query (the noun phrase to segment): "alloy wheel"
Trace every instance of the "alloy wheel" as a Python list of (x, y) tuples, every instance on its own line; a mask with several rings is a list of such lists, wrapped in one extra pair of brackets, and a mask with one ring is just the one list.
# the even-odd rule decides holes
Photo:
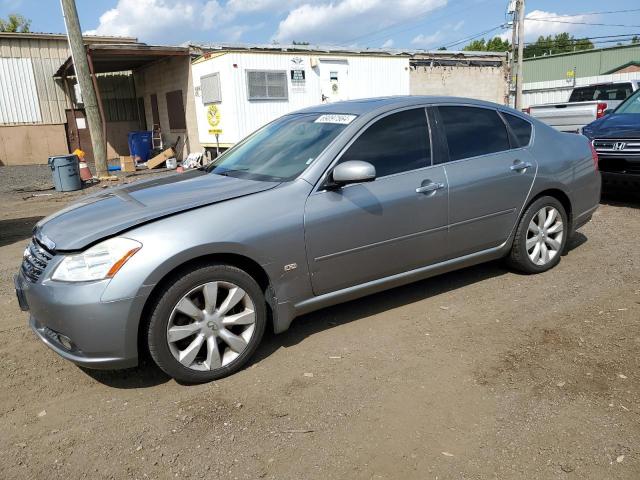
[(530, 259), (535, 265), (542, 266), (547, 264), (557, 255), (559, 255), (562, 245), (564, 227), (561, 214), (557, 209), (551, 206), (544, 206), (535, 214), (529, 223), (526, 242), (526, 247), (527, 253)]
[(255, 307), (249, 295), (240, 287), (230, 282), (214, 281), (196, 287), (183, 296), (173, 309), (167, 327), (167, 340), (170, 351), (176, 360), (189, 369), (200, 371), (207, 371), (226, 366), (237, 358), (247, 347), (255, 330)]

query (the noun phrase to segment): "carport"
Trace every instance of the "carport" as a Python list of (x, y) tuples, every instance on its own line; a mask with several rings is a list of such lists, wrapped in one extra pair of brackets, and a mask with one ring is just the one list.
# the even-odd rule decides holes
[[(141, 44), (91, 44), (86, 47), (89, 66), (97, 96), (104, 134), (108, 144), (108, 158), (127, 154), (126, 141), (128, 131), (141, 129), (148, 130), (158, 129), (161, 138), (172, 144), (181, 132), (186, 136), (187, 124), (184, 97), (188, 96), (188, 80), (190, 76), (190, 49), (186, 47), (160, 46)], [(62, 80), (71, 108), (67, 116), (67, 135), (70, 151), (77, 147), (84, 149), (91, 148), (89, 133), (82, 115), (80, 92), (72, 87), (71, 78), (75, 77), (73, 61), (69, 56), (53, 76)], [(171, 105), (159, 107), (158, 98), (164, 87), (173, 93), (166, 98)], [(177, 63), (182, 73), (178, 78), (165, 72)], [(163, 112), (168, 119), (161, 118)]]

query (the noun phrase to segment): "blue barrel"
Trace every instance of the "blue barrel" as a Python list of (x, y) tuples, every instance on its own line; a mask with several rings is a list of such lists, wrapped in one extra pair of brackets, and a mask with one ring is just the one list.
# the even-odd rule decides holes
[(57, 191), (74, 191), (82, 188), (82, 182), (79, 169), (79, 158), (75, 155), (66, 155), (62, 156), (57, 156), (49, 157), (48, 162), (52, 172), (52, 177), (54, 186)]
[(141, 162), (145, 162), (149, 159), (152, 148), (152, 131), (134, 131), (128, 133), (128, 143), (131, 157), (139, 157)]

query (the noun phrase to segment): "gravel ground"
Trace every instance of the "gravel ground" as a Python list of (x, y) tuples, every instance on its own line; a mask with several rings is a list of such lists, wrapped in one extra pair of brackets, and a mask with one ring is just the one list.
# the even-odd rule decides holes
[(3, 209), (0, 216), (0, 418), (0, 479), (60, 478), (373, 479), (640, 479), (640, 199), (624, 197), (606, 200), (586, 227), (572, 241), (571, 250), (554, 270), (537, 276), (517, 275), (496, 262), (462, 270), (297, 318), (289, 332), (266, 338), (252, 363), (236, 375), (207, 385), (181, 386), (150, 365), (119, 372), (87, 372), (59, 358), (36, 340), (17, 305), (10, 280), (17, 268), (33, 222), (63, 206), (73, 195), (29, 197), (13, 190), (20, 185), (39, 185), (47, 179), (43, 173), (19, 173), (1, 169)]

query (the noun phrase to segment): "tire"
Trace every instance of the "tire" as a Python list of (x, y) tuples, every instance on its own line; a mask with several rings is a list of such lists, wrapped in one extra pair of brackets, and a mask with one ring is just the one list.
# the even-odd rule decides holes
[[(204, 383), (231, 375), (241, 369), (255, 351), (263, 336), (267, 321), (266, 303), (264, 294), (255, 280), (241, 269), (225, 264), (206, 264), (195, 267), (168, 284), (151, 310), (147, 334), (148, 347), (152, 358), (161, 369), (176, 380), (185, 383)], [(222, 312), (230, 305), (227, 312)]]
[[(559, 262), (567, 242), (570, 228), (566, 211), (561, 202), (554, 197), (548, 196), (543, 196), (532, 203), (523, 214), (518, 225), (510, 252), (507, 257), (507, 262), (512, 268), (528, 274), (542, 273), (556, 266)], [(556, 213), (555, 218), (546, 228), (540, 229), (539, 225), (541, 221), (540, 212), (545, 209), (546, 220), (553, 216), (553, 209)], [(545, 257), (544, 248), (549, 252), (549, 258)]]

